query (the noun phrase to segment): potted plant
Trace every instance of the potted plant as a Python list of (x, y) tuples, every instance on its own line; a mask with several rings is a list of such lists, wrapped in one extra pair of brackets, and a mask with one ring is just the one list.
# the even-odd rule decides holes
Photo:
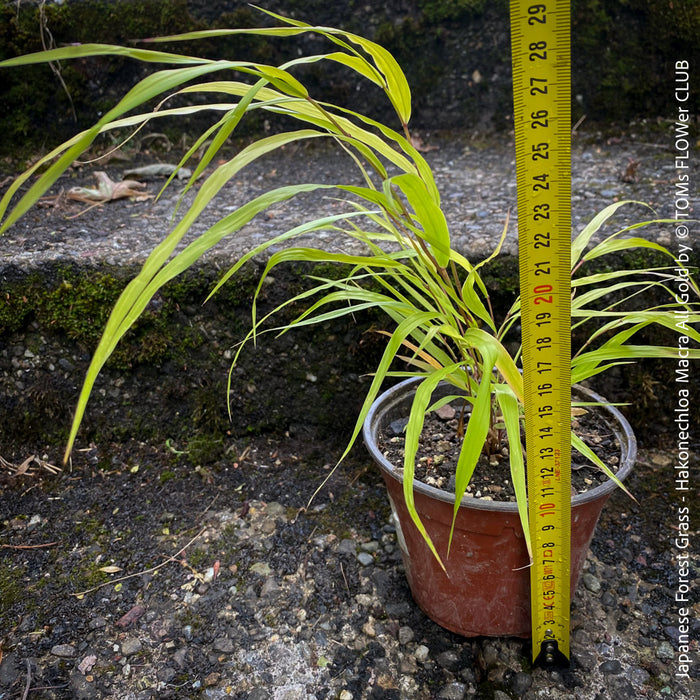
[[(456, 524), (463, 520), (462, 507), (467, 489), (482, 452), (506, 454), (516, 502), (494, 507), (505, 512), (517, 542), (502, 545), (507, 571), (527, 565), (526, 481), (520, 431), (523, 392), (518, 350), (508, 351), (520, 319), (517, 298), (504, 318), (497, 321), (480, 271), (498, 255), (503, 238), (489, 258), (475, 265), (451, 247), (449, 230), (431, 168), (413, 143), (409, 129), (411, 101), (407, 80), (393, 57), (378, 44), (342, 30), (314, 26), (268, 13), (283, 25), (256, 29), (210, 30), (150, 40), (145, 48), (82, 44), (6, 60), (0, 67), (115, 54), (169, 66), (145, 77), (93, 125), (41, 158), (12, 184), (0, 202), (3, 232), (34, 204), (99, 135), (120, 129), (138, 129), (153, 119), (210, 112), (218, 118), (196, 140), (178, 165), (192, 164), (202, 150), (185, 190), (196, 190), (190, 207), (151, 254), (116, 303), (88, 370), (76, 410), (66, 455), (71, 451), (95, 380), (114, 348), (160, 288), (269, 207), (305, 192), (340, 195), (345, 211), (277, 233), (238, 260), (221, 278), (212, 294), (253, 257), (269, 253), (260, 286), (277, 265), (295, 260), (342, 265), (340, 277), (316, 279), (312, 289), (291, 296), (276, 311), (291, 303), (307, 302), (304, 313), (277, 330), (268, 327), (273, 312), (259, 319), (254, 298), (252, 329), (237, 351), (260, 334), (323, 322), (370, 308), (381, 308), (393, 326), (343, 459), (367, 422), (366, 439), (371, 446), (404, 385), (373, 406), (387, 377), (412, 378), (408, 393), (397, 402), (407, 408), (403, 464), (383, 465), (394, 511), (404, 517), (399, 534), (411, 548), (422, 548), (440, 576), (459, 581), (449, 567), (472, 563), (475, 547), (454, 542), (449, 557), (446, 550)], [(697, 287), (691, 282), (693, 300), (677, 300), (670, 289), (675, 267), (583, 274), (587, 261), (624, 250), (648, 248), (670, 255), (663, 247), (632, 234), (642, 223), (626, 227), (588, 248), (594, 236), (624, 203), (615, 203), (593, 219), (573, 241), (573, 321), (576, 326), (600, 322), (572, 360), (572, 376), (577, 383), (638, 357), (676, 356), (677, 348), (635, 344), (635, 337), (650, 324), (678, 332), (673, 311), (688, 313), (684, 334), (700, 343), (700, 334), (689, 325), (697, 321)], [(218, 192), (249, 163), (286, 145), (315, 139), (331, 140), (353, 166), (336, 186), (306, 183), (272, 189), (224, 216), (186, 245), (180, 245), (204, 209), (213, 203)], [(448, 501), (448, 518), (419, 513), (430, 493), (414, 484), (414, 459), (426, 417), (457, 398), (463, 407), (456, 431), (461, 442), (451, 495), (443, 491), (437, 500)], [(241, 33), (283, 37), (311, 33), (326, 39), (332, 50), (322, 55), (302, 56), (277, 67), (248, 61), (215, 60), (155, 50), (157, 42), (197, 41)], [(318, 62), (337, 63), (383, 90), (396, 113), (398, 130), (360, 113), (319, 100), (293, 75), (296, 67)], [(302, 128), (261, 136), (225, 162), (213, 165), (222, 147), (246, 114), (260, 111), (298, 123)], [(430, 590), (415, 597), (442, 624), (467, 634), (527, 634), (522, 607), (511, 591), (498, 607), (509, 623), (487, 629), (479, 625), (461, 626), (430, 611), (428, 603), (436, 594)], [(573, 432), (572, 445), (608, 476), (603, 496), (627, 474), (634, 458), (634, 439), (618, 426), (624, 465), (616, 474)], [(294, 244), (297, 238), (328, 229), (362, 247), (359, 253), (338, 253)], [(503, 526), (489, 524), (494, 504), (482, 499), (476, 514), (489, 531)], [(649, 291), (664, 293), (666, 300), (634, 309), (634, 302)], [(590, 531), (581, 536), (583, 549), (574, 568), (580, 568), (597, 515), (586, 515)], [(412, 585), (433, 575), (417, 574), (407, 545), (408, 571)], [(597, 395), (583, 393), (581, 403), (606, 404)], [(175, 95), (196, 100), (191, 105), (170, 106)], [(488, 600), (496, 595), (489, 584), (481, 585)], [(138, 112), (154, 100), (160, 100), (156, 108)], [(618, 414), (607, 405), (604, 410), (619, 420)], [(436, 533), (446, 525), (448, 538)]]

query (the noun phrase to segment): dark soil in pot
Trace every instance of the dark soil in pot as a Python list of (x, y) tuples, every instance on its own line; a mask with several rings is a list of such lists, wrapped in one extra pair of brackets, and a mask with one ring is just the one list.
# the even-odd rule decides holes
[[(419, 444), (415, 469), (416, 480), (450, 493), (454, 492), (455, 472), (462, 443), (462, 437), (469, 414), (467, 410), (462, 418), (463, 402), (457, 400), (427, 415)], [(508, 446), (504, 431), (498, 431), (498, 441), (492, 448), (490, 454), (482, 454), (468, 487), (466, 496), (496, 501), (515, 502), (515, 496), (510, 473)], [(619, 466), (620, 442), (601, 408), (576, 409), (577, 414), (572, 423), (573, 430), (603, 462), (615, 473)], [(577, 451), (572, 451), (572, 496), (588, 491), (608, 480), (608, 476)], [(407, 420), (398, 419), (385, 426), (379, 437), (379, 448), (391, 464), (402, 466), (404, 458), (404, 430)]]

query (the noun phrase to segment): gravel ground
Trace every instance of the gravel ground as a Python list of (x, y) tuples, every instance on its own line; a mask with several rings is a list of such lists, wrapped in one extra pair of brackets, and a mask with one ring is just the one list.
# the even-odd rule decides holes
[[(658, 486), (671, 467), (664, 451), (644, 451), (630, 486), (642, 506), (617, 493), (603, 514), (572, 608), (572, 668), (567, 671), (531, 669), (527, 640), (459, 637), (436, 626), (412, 603), (379, 477), (363, 456), (356, 456), (334, 478), (307, 512), (303, 512), (310, 486), (308, 473), (322, 471), (325, 458), (289, 441), (253, 441), (245, 457), (204, 470), (144, 445), (84, 453), (71, 474), (4, 478), (2, 575), (15, 583), (4, 590), (4, 656), (0, 670), (2, 698), (20, 698), (26, 686), (36, 698), (220, 698), (298, 700), (329, 698), (465, 698), (688, 699), (699, 697), (700, 681), (675, 679), (678, 655), (677, 570), (672, 558), (675, 500), (671, 488)], [(106, 457), (113, 467), (107, 471), (90, 466)], [(692, 639), (700, 633), (695, 602)], [(691, 554), (691, 571), (698, 571), (698, 553)]]
[[(115, 158), (103, 164), (76, 166), (51, 192), (58, 197), (26, 215), (0, 242), (0, 261), (32, 267), (48, 260), (79, 259), (119, 265), (142, 260), (167, 232), (184, 185), (177, 181), (156, 203), (119, 201), (85, 212), (86, 204), (70, 201), (60, 194), (75, 186), (96, 187), (93, 171), (104, 170), (116, 182), (133, 166), (132, 161)], [(517, 219), (514, 147), (507, 137), (501, 142), (481, 142), (457, 135), (449, 139), (426, 140), (426, 158), (433, 169), (451, 231), (454, 248), (475, 259), (491, 253), (510, 215), (504, 253), (517, 254)], [(615, 201), (628, 199), (648, 203), (661, 218), (674, 216), (674, 159), (672, 132), (644, 128), (621, 137), (575, 137), (572, 148), (572, 215), (574, 231), (579, 231), (598, 211)], [(289, 146), (279, 158), (267, 158), (255, 163), (228, 184), (211, 207), (201, 215), (192, 230), (199, 233), (255, 195), (274, 187), (301, 182), (363, 184), (348, 167), (348, 159), (316, 144)], [(310, 209), (320, 215), (338, 212), (339, 204), (329, 196), (323, 198), (305, 195), (275, 207), (234, 236), (223, 240), (216, 251), (219, 257), (235, 259), (273, 233), (287, 230), (309, 219)], [(318, 246), (334, 247), (341, 244), (330, 232), (321, 232), (312, 239)], [(629, 208), (629, 215), (616, 218), (620, 222), (656, 217), (642, 208)], [(666, 245), (671, 243), (670, 229), (661, 227), (644, 231)], [(178, 162), (174, 153), (129, 155), (143, 159)], [(691, 182), (697, 182), (698, 159), (691, 160)], [(148, 191), (155, 195), (164, 180), (149, 183)], [(347, 251), (349, 242), (343, 238), (342, 246)], [(183, 201), (190, 202), (193, 194), (187, 194)], [(342, 167), (350, 173), (338, 175)]]
[[(359, 448), (306, 511), (308, 497), (337, 455), (321, 444), (263, 437), (228, 441), (228, 460), (201, 467), (170, 446), (142, 444), (83, 446), (70, 470), (53, 476), (36, 461), (22, 477), (3, 469), (0, 508), (0, 573), (1, 699), (50, 698), (230, 698), (286, 700), (384, 698), (461, 698), (692, 699), (700, 696), (697, 644), (700, 633), (698, 591), (690, 594), (691, 679), (680, 679), (677, 547), (679, 494), (674, 490), (672, 452), (657, 445), (643, 449), (630, 487), (638, 502), (616, 493), (602, 517), (572, 608), (572, 669), (552, 671), (530, 668), (528, 641), (513, 639), (465, 639), (445, 631), (426, 618), (411, 600), (379, 475)], [(124, 264), (141, 259), (165, 229), (175, 198), (171, 195), (155, 203), (115, 202), (68, 221), (85, 206), (64, 201), (31, 214), (0, 240), (0, 263), (29, 268), (51, 259)], [(476, 256), (490, 250), (516, 197), (511, 145), (484, 145), (454, 138), (426, 142), (440, 147), (426, 155), (435, 168), (458, 249)], [(603, 206), (618, 198), (639, 199), (658, 207), (660, 216), (670, 215), (674, 177), (671, 134), (656, 131), (654, 137), (630, 134), (621, 139), (577, 138), (574, 145), (574, 218), (576, 227)], [(261, 164), (227, 188), (220, 206), (226, 211), (261, 187), (281, 183), (301, 170), (313, 181), (332, 178), (338, 162), (322, 148), (291, 152), (288, 159)], [(276, 210), (227, 244), (222, 255), (234, 258), (267, 232), (299, 223), (309, 203)], [(83, 166), (58, 187), (91, 184), (91, 170)], [(698, 548), (689, 553), (689, 580), (697, 580)], [(114, 160), (104, 168), (115, 178), (125, 166)], [(634, 160), (636, 182), (624, 181)], [(653, 235), (669, 243), (669, 233), (659, 228)], [(511, 253), (515, 246), (513, 226), (506, 245)], [(44, 459), (55, 464), (59, 454), (47, 453)], [(313, 206), (334, 207), (328, 200)]]

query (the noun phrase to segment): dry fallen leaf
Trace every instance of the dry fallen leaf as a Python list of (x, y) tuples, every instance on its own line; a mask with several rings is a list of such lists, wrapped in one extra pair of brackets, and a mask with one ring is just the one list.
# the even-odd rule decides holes
[(142, 191), (147, 185), (135, 180), (124, 180), (120, 182), (114, 182), (104, 171), (97, 171), (93, 173), (98, 185), (97, 189), (80, 187), (71, 188), (67, 193), (67, 197), (72, 200), (97, 203), (111, 201), (124, 198), (133, 198), (137, 201), (143, 201), (153, 196)]
[(6, 460), (0, 455), (0, 468), (4, 468), (8, 469), (16, 476), (26, 475), (30, 476), (34, 475), (35, 470), (33, 466), (35, 464), (54, 474), (60, 473), (61, 469), (49, 463), (45, 459), (41, 459), (34, 455), (30, 455), (22, 464), (18, 466)]
[(31, 455), (18, 467), (16, 471), (16, 475), (20, 475), (25, 474), (29, 466), (34, 460), (35, 456)]
[(110, 574), (112, 573), (116, 573), (123, 570), (120, 567), (112, 565), (108, 566), (102, 567), (101, 566), (100, 571)]
[(440, 149), (435, 145), (426, 145), (420, 135), (413, 133), (410, 137), (411, 144), (417, 151), (422, 152), (429, 152)]

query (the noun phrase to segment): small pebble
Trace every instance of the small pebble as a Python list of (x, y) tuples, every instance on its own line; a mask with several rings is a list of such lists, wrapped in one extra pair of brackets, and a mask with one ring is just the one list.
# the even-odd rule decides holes
[(483, 651), (483, 657), (484, 663), (487, 668), (491, 668), (495, 666), (499, 663), (498, 655), (498, 651), (494, 645), (490, 644), (485, 644)]
[(424, 645), (420, 645), (416, 647), (414, 654), (415, 658), (418, 663), (425, 663), (429, 656), (429, 648)]
[(250, 571), (259, 575), (263, 576), (267, 576), (272, 573), (272, 569), (267, 563), (263, 562), (257, 562), (251, 566)]
[(246, 700), (270, 700), (272, 696), (266, 689), (262, 688), (256, 688), (249, 693)]
[(664, 632), (674, 641), (678, 642), (680, 636), (680, 632), (677, 627), (669, 626), (664, 627)]
[(159, 680), (166, 683), (170, 683), (175, 677), (177, 675), (177, 671), (173, 668), (169, 666), (165, 666), (157, 670), (156, 676)]
[(106, 619), (102, 617), (98, 616), (91, 619), (88, 624), (89, 630), (93, 630), (105, 627), (107, 623)]
[(603, 595), (601, 599), (602, 605), (608, 609), (612, 609), (618, 605), (617, 599), (607, 590)]
[(408, 419), (398, 419), (391, 422), (388, 427), (388, 432), (394, 436), (398, 436), (403, 435), (406, 426), (408, 422)]
[(521, 697), (532, 685), (532, 678), (529, 673), (517, 672), (510, 678), (510, 687), (517, 697)]
[(466, 686), (462, 683), (458, 682), (454, 682), (442, 687), (437, 696), (440, 700), (461, 700), (465, 697), (466, 691)]
[(450, 650), (439, 653), (436, 659), (438, 664), (443, 668), (450, 671), (455, 671), (459, 668), (460, 662), (460, 657), (454, 650)]
[(436, 415), (441, 419), (445, 421), (450, 420), (455, 417), (456, 413), (455, 408), (449, 404), (446, 404), (435, 411)]
[(620, 662), (617, 660), (609, 660), (602, 663), (599, 667), (600, 672), (606, 675), (616, 675), (622, 673), (622, 668)]
[(599, 593), (601, 590), (601, 584), (598, 578), (596, 578), (592, 573), (587, 572), (582, 575), (582, 579), (583, 583), (587, 590), (595, 594)]
[(215, 686), (219, 681), (221, 674), (216, 672), (212, 672), (207, 675), (204, 680), (204, 685), (208, 687)]
[(260, 594), (261, 598), (274, 596), (282, 591), (280, 586), (274, 577), (270, 576), (265, 581), (261, 589)]
[(233, 642), (230, 638), (226, 637), (222, 637), (215, 640), (213, 644), (213, 649), (218, 652), (228, 654), (233, 652), (235, 648)]
[(73, 371), (75, 369), (75, 365), (68, 360), (64, 358), (59, 358), (58, 363), (59, 366), (63, 369), (69, 372)]
[(590, 653), (586, 650), (580, 650), (576, 653), (575, 657), (578, 664), (584, 670), (589, 672), (593, 670), (598, 662), (599, 659), (596, 654)]
[(358, 561), (364, 566), (368, 566), (374, 562), (374, 557), (367, 552), (362, 551), (357, 556)]
[(664, 660), (669, 660), (675, 658), (675, 652), (673, 648), (669, 642), (663, 640), (656, 650), (656, 654), (657, 658)]
[(51, 649), (51, 654), (60, 658), (70, 659), (75, 657), (77, 653), (75, 647), (71, 645), (67, 644), (54, 645)]
[(414, 632), (410, 627), (406, 626), (399, 627), (398, 636), (398, 640), (400, 644), (405, 645), (411, 642), (414, 638)]
[(173, 655), (173, 660), (177, 666), (181, 669), (185, 668), (187, 661), (187, 648), (184, 647), (177, 650)]
[(137, 637), (131, 637), (126, 639), (122, 642), (120, 647), (122, 655), (126, 657), (134, 655), (138, 653), (142, 650), (142, 643)]
[(350, 539), (342, 539), (338, 546), (338, 552), (341, 553), (351, 554), (355, 554), (357, 548), (357, 544), (354, 540)]
[(640, 667), (630, 667), (625, 670), (625, 676), (631, 681), (637, 685), (641, 686), (645, 684), (650, 680), (650, 674), (646, 670)]

